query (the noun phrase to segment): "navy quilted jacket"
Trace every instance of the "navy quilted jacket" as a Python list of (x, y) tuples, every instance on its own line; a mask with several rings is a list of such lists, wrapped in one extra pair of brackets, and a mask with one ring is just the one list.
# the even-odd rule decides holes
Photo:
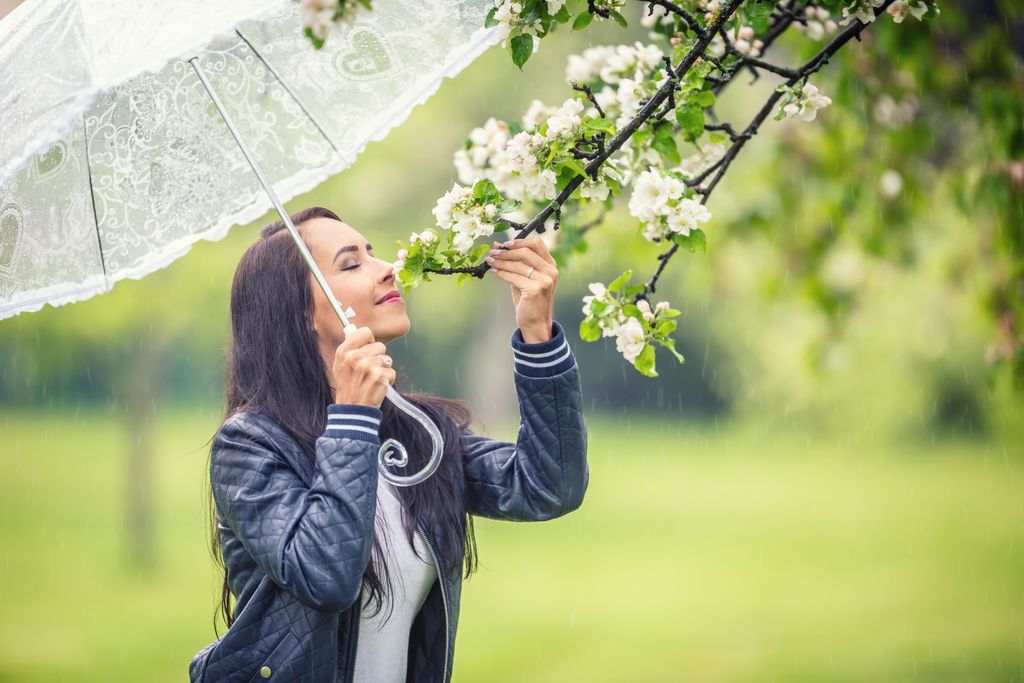
[[(223, 423), (212, 444), (210, 478), (220, 523), (222, 549), (232, 593), (236, 598), (235, 620), (224, 636), (203, 648), (189, 663), (190, 680), (194, 683), (275, 681), (313, 683), (347, 683), (353, 675), (362, 577), (372, 551), (376, 499), (379, 408), (330, 403), (326, 431), (317, 439), (315, 464), (309, 465), (295, 442), (271, 418), (257, 412), (238, 412)], [(515, 444), (463, 431), (466, 504), (468, 513), (489, 518), (519, 521), (541, 521), (558, 517), (580, 507), (588, 484), (587, 443), (578, 368), (562, 327), (555, 320), (550, 341), (527, 345), (518, 329), (512, 335), (515, 383), (522, 419)], [(410, 630), (407, 681), (447, 683), (451, 677), (462, 581), (461, 569), (439, 575)], [(438, 565), (432, 530), (420, 520), (417, 525)]]

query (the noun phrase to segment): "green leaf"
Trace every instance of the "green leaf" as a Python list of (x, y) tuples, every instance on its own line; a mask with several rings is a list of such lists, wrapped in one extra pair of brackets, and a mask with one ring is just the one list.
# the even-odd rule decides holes
[[(583, 127), (588, 130), (593, 130), (606, 133), (610, 135), (614, 135), (616, 131), (612, 120), (606, 117), (597, 117), (589, 118), (584, 117), (581, 122)], [(583, 99), (585, 105), (590, 101)]]
[(553, 17), (557, 22), (561, 23), (565, 23), (569, 20), (570, 16), (567, 6), (563, 5), (557, 13)]
[(666, 337), (676, 329), (678, 323), (674, 320), (667, 319), (658, 321), (653, 332), (659, 337)]
[(677, 122), (683, 128), (684, 136), (687, 141), (694, 141), (703, 134), (704, 128), (704, 110), (695, 102), (691, 101), (676, 109), (675, 117)]
[(490, 251), (491, 247), (488, 243), (483, 243), (472, 248), (469, 254), (468, 260), (471, 262), (477, 261)]
[(620, 183), (608, 175), (604, 175), (604, 179), (610, 190), (610, 195), (616, 196), (620, 195), (622, 191)]
[(747, 10), (748, 19), (755, 32), (760, 33), (767, 31), (773, 3), (767, 2), (757, 2), (752, 5), (748, 5)]
[(485, 18), (484, 26), (488, 28), (496, 25), (500, 22), (494, 17), (498, 8), (499, 7), (495, 6), (490, 9)]
[(611, 304), (606, 303), (595, 299), (590, 301), (590, 314), (596, 318), (600, 318), (611, 305)]
[(642, 324), (645, 322), (637, 305), (632, 303), (626, 303), (620, 308), (626, 316), (637, 319)]
[(585, 341), (591, 342), (600, 339), (601, 335), (601, 331), (599, 326), (597, 320), (590, 318), (585, 318), (580, 324), (580, 337)]
[(623, 290), (623, 294), (628, 297), (634, 296), (645, 289), (645, 284), (641, 283), (637, 283), (627, 287)]
[(403, 269), (398, 272), (398, 278), (404, 289), (407, 291), (419, 285), (421, 281), (421, 275), (415, 273), (406, 268)]
[(628, 22), (622, 14), (615, 10), (609, 10), (612, 17), (620, 26), (624, 28), (628, 28)]
[(587, 173), (585, 169), (576, 159), (571, 157), (567, 157), (560, 162), (565, 166), (567, 166), (578, 174), (586, 177)]
[(322, 48), (324, 44), (324, 40), (319, 38), (314, 35), (311, 28), (306, 27), (303, 32), (306, 37), (311, 41), (314, 47), (318, 50)]
[(474, 183), (473, 190), (473, 196), (482, 203), (487, 204), (495, 204), (501, 199), (499, 191), (489, 178), (481, 178)]
[(631, 277), (632, 273), (632, 269), (627, 269), (626, 271), (616, 278), (606, 287), (609, 292), (616, 292), (626, 284)]
[(681, 161), (681, 157), (678, 151), (676, 143), (672, 137), (662, 136), (658, 135), (652, 142), (652, 146), (667, 163), (673, 166), (678, 165)]
[(681, 246), (691, 252), (698, 252), (696, 251), (706, 252), (707, 246), (706, 235), (698, 228), (693, 228), (687, 236), (680, 233), (673, 233), (673, 241)]
[(645, 344), (643, 349), (635, 360), (635, 365), (636, 369), (646, 376), (653, 377), (657, 377), (658, 375), (655, 369), (655, 350), (653, 345), (649, 344)]
[(663, 347), (668, 349), (676, 358), (680, 363), (685, 363), (684, 357), (675, 350), (675, 339), (670, 338), (660, 343)]
[(581, 30), (590, 24), (594, 16), (588, 10), (576, 16), (572, 26), (573, 31)]
[(515, 199), (504, 199), (501, 203), (497, 204), (498, 213), (505, 213), (513, 210), (519, 207), (523, 203), (519, 200)]
[(706, 108), (712, 106), (716, 100), (716, 95), (711, 91), (705, 90), (699, 92), (694, 96), (694, 100), (702, 107)]
[(520, 70), (533, 53), (533, 37), (529, 34), (521, 34), (511, 39), (510, 44), (513, 62)]
[[(556, 190), (562, 191), (575, 176), (576, 178), (576, 172), (570, 168), (561, 165), (556, 175)], [(579, 186), (573, 193), (574, 196), (578, 196)]]

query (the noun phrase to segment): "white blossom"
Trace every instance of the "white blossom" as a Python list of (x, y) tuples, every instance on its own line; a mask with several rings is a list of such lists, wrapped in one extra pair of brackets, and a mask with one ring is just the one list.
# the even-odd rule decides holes
[(636, 358), (642, 351), (645, 345), (645, 335), (642, 324), (635, 318), (629, 317), (626, 321), (617, 328), (616, 339), (616, 346), (618, 351), (631, 363), (635, 363)]
[(315, 37), (322, 40), (326, 37), (328, 31), (333, 24), (335, 14), (339, 4), (339, 0), (299, 0), (299, 9), (302, 25), (310, 29)]
[(887, 8), (887, 12), (892, 16), (895, 23), (901, 23), (906, 17), (909, 12), (916, 19), (921, 20), (928, 9), (927, 5), (921, 0), (897, 0)]
[(667, 215), (667, 225), (670, 231), (689, 236), (690, 231), (699, 227), (697, 223), (703, 223), (711, 220), (711, 215), (705, 206), (690, 198), (681, 198)]
[(644, 299), (639, 299), (636, 304), (644, 319), (649, 323), (655, 319), (655, 315), (648, 301)]
[(628, 206), (629, 212), (643, 223), (643, 238), (656, 241), (675, 233), (687, 235), (700, 224), (711, 220), (711, 214), (705, 206), (696, 200), (683, 196), (685, 185), (673, 175), (664, 175), (656, 169), (649, 169), (641, 173), (635, 184)]
[[(659, 22), (663, 25), (672, 25), (674, 22), (674, 17), (664, 6), (651, 4), (645, 9), (640, 20), (641, 25), (647, 28), (654, 28)], [(649, 15), (647, 12), (653, 9)]]
[(830, 249), (822, 265), (821, 274), (823, 282), (829, 287), (837, 291), (848, 292), (855, 290), (864, 280), (866, 275), (865, 262), (862, 252), (856, 246), (844, 244), (837, 244)]
[(439, 227), (453, 231), (452, 243), (457, 251), (465, 253), (470, 250), (475, 239), (479, 237), (491, 235), (495, 228), (489, 219), (493, 216), (495, 211), (475, 203), (471, 189), (455, 183), (445, 195), (439, 199), (433, 211)]
[(887, 199), (893, 199), (901, 193), (903, 186), (903, 179), (899, 172), (893, 169), (887, 169), (879, 178), (878, 186), (880, 194)]
[(725, 145), (720, 143), (715, 143), (707, 142), (701, 145), (699, 152), (684, 159), (680, 164), (676, 166), (676, 170), (680, 171), (687, 179), (695, 178), (708, 169), (713, 166), (725, 156), (727, 149)]
[(507, 40), (511, 32), (511, 24), (513, 20), (518, 19), (522, 11), (522, 5), (517, 2), (503, 2), (499, 5), (494, 17), (498, 22), (497, 35), (502, 41), (502, 47), (506, 46)]
[(874, 22), (875, 17), (873, 9), (879, 7), (883, 4), (884, 0), (852, 0), (849, 4), (843, 8), (843, 14), (839, 24), (846, 25), (856, 18), (866, 24)]
[(412, 233), (410, 243), (414, 244), (417, 242), (421, 242), (428, 245), (436, 243), (438, 240), (438, 236), (433, 230), (428, 228), (421, 233)]
[(598, 46), (589, 47), (579, 55), (570, 55), (565, 72), (566, 82), (578, 81), (582, 83), (588, 83), (598, 78), (606, 84), (614, 85), (624, 78), (643, 80), (649, 72), (662, 64), (664, 53), (659, 46), (635, 41), (632, 45)]
[(499, 168), (503, 152), (510, 137), (509, 124), (490, 116), (483, 126), (475, 128), (468, 135), (470, 145), (469, 149), (460, 149), (455, 152), (453, 160), (457, 171), (459, 183), (472, 184), (477, 178), (487, 177), (494, 181), (496, 186), (502, 189), (496, 177), (500, 175)]
[(581, 125), (581, 119), (579, 115), (584, 109), (584, 104), (574, 97), (565, 101), (559, 109), (555, 110), (547, 121), (546, 137), (551, 141), (560, 137), (574, 138), (576, 131)]
[(456, 206), (468, 197), (472, 196), (472, 190), (468, 187), (462, 186), (455, 182), (451, 189), (437, 201), (436, 205), (432, 212), (436, 220), (439, 227), (446, 228), (453, 222), (453, 212)]
[(644, 222), (654, 222), (667, 204), (669, 197), (667, 189), (662, 181), (661, 175), (656, 170), (647, 170), (640, 175), (635, 184), (628, 206), (631, 215)]
[(580, 196), (586, 199), (600, 201), (604, 201), (609, 195), (610, 189), (606, 182), (602, 180), (595, 183), (588, 178), (579, 188)]
[(522, 118), (522, 123), (524, 128), (530, 130), (536, 129), (542, 123), (550, 117), (554, 113), (554, 109), (546, 106), (540, 99), (533, 99), (530, 103), (527, 111)]
[(914, 93), (909, 93), (906, 98), (898, 102), (886, 94), (881, 95), (875, 103), (873, 110), (874, 117), (877, 122), (889, 128), (897, 129), (907, 125), (912, 122), (916, 115), (918, 107), (918, 101)]
[(820, 93), (817, 87), (809, 82), (805, 82), (802, 87), (796, 100), (790, 102), (783, 106), (782, 110), (786, 117), (798, 117), (805, 121), (815, 120), (818, 110), (832, 103), (830, 98)]

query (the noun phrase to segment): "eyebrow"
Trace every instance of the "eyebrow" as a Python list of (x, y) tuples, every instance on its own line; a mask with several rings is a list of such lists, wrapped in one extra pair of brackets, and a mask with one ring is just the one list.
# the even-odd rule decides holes
[[(358, 245), (347, 245), (340, 248), (336, 253), (333, 259), (332, 258), (332, 263), (335, 262), (342, 253), (352, 251), (358, 251)], [(366, 246), (367, 251), (372, 251), (373, 247), (368, 242)]]

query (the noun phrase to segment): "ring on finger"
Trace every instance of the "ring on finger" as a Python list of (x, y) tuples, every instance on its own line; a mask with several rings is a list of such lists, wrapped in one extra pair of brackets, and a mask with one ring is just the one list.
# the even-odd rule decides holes
[(530, 267), (526, 275), (527, 279), (529, 279), (532, 275), (535, 269), (532, 265)]
[(392, 359), (386, 355), (380, 355), (381, 362), (382, 367), (391, 367), (392, 363)]

